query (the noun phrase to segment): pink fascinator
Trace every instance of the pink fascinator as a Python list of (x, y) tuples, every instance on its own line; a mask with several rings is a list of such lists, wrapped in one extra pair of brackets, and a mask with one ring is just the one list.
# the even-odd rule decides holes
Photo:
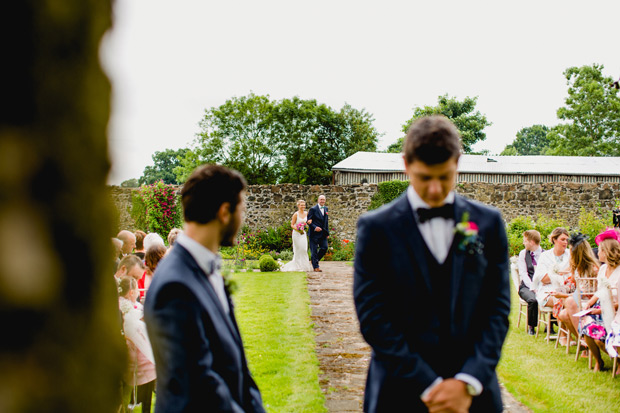
[(607, 228), (605, 231), (596, 236), (595, 241), (596, 245), (600, 245), (600, 243), (604, 240), (609, 239), (613, 239), (620, 242), (618, 233), (615, 229), (611, 228)]

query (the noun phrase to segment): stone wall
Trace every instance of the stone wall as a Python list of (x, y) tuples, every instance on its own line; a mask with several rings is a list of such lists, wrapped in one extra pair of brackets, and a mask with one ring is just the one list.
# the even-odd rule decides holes
[(340, 186), (336, 185), (310, 186), (291, 184), (268, 186), (249, 186), (247, 201), (246, 223), (252, 228), (265, 228), (277, 226), (285, 222), (289, 222), (293, 214), (297, 209), (296, 204), (297, 200), (301, 199), (305, 200), (308, 208), (316, 204), (319, 195), (323, 194), (326, 198), (326, 204), (329, 210), (329, 220), (330, 226), (341, 239), (355, 239), (356, 223), (359, 215), (367, 210), (371, 199), (377, 189), (377, 184), (359, 184)]
[(572, 226), (576, 225), (581, 207), (599, 214), (600, 210), (608, 211), (614, 207), (616, 199), (620, 198), (620, 184), (616, 183), (529, 183), (507, 184), (464, 183), (457, 186), (457, 192), (469, 198), (498, 207), (502, 212), (504, 219), (508, 222), (518, 216), (529, 216), (535, 219), (539, 214), (553, 217), (558, 216), (564, 219)]
[[(517, 216), (530, 216), (534, 218), (540, 214), (550, 216), (561, 216), (571, 225), (576, 225), (581, 207), (598, 213), (600, 208), (605, 211), (613, 208), (616, 199), (620, 198), (620, 184), (603, 183), (593, 184), (561, 183), (550, 183), (532, 184), (528, 183), (510, 184), (462, 183), (457, 186), (457, 192), (466, 197), (498, 207), (507, 223)], [(246, 222), (252, 228), (265, 228), (276, 227), (289, 220), (296, 209), (296, 201), (303, 198), (309, 207), (315, 204), (319, 195), (325, 194), (330, 212), (330, 225), (341, 239), (355, 239), (357, 220), (362, 213), (366, 212), (372, 197), (377, 190), (377, 184), (366, 184), (311, 186), (291, 184), (252, 186), (248, 187)], [(125, 188), (111, 187), (111, 193), (119, 213), (120, 228), (135, 230), (133, 222), (129, 213), (131, 206), (131, 189)]]

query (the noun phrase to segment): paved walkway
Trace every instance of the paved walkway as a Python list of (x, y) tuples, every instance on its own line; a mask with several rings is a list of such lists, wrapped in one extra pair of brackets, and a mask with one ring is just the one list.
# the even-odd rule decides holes
[[(321, 262), (322, 273), (314, 272), (308, 273), (308, 288), (311, 300), (312, 316), (316, 337), (316, 349), (321, 369), (320, 386), (326, 398), (326, 405), (330, 413), (353, 412), (361, 412), (366, 375), (370, 353), (370, 349), (359, 332), (359, 326), (352, 299), (352, 278), (353, 268), (345, 262)], [(506, 413), (525, 413), (530, 411), (515, 400), (502, 386), (504, 404)]]

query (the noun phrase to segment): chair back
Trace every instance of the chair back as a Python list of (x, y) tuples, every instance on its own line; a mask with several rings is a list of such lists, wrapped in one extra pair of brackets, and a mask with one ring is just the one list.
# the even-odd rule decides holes
[(519, 291), (520, 285), (520, 279), (519, 275), (518, 266), (515, 259), (511, 259), (510, 267), (511, 277), (514, 286), (517, 292)]
[(585, 304), (593, 295), (597, 291), (598, 285), (598, 281), (597, 277), (582, 277), (576, 276), (575, 279), (576, 284), (576, 288), (575, 295), (580, 298), (575, 300), (580, 311), (582, 308), (582, 304)]

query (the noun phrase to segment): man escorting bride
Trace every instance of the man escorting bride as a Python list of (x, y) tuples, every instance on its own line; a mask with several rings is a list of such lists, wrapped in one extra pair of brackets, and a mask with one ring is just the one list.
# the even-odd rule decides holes
[(297, 203), (298, 210), (294, 213), (291, 219), (293, 250), (294, 255), (293, 260), (283, 266), (281, 271), (312, 271), (312, 267), (308, 259), (308, 241), (305, 229), (312, 221), (308, 221), (308, 212), (305, 211), (306, 206), (305, 201), (299, 200)]

